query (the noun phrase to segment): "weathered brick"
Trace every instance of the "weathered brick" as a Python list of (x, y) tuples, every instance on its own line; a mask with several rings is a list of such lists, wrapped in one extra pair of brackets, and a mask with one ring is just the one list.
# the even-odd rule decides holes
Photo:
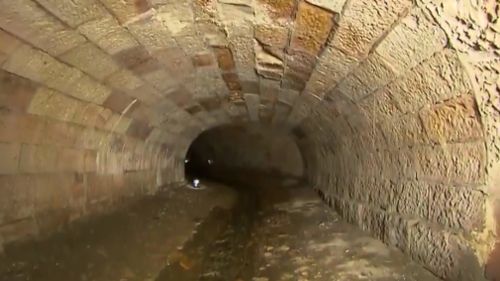
[(172, 37), (170, 32), (166, 26), (163, 22), (162, 19), (157, 16), (154, 10), (150, 10), (147, 15), (133, 22), (128, 23), (126, 26), (132, 35), (150, 52), (152, 52), (166, 48), (172, 47), (176, 47), (176, 42)]
[(135, 38), (111, 16), (107, 16), (94, 20), (93, 20), (78, 27), (78, 30), (107, 53), (111, 55), (117, 54), (123, 51), (135, 48), (139, 46), (139, 44)]
[(418, 223), (410, 228), (408, 248), (411, 257), (420, 262), (427, 265), (431, 270), (441, 277), (445, 277), (452, 268), (451, 268), (454, 264), (453, 255), (451, 247), (450, 234), (446, 233), (441, 229), (434, 229), (422, 223)]
[(390, 93), (386, 90), (382, 89), (363, 99), (358, 103), (359, 106), (368, 120), (372, 120), (377, 123), (385, 122), (391, 118), (394, 118), (402, 114), (399, 106)]
[(141, 139), (145, 140), (151, 132), (153, 128), (148, 124), (146, 122), (135, 120), (133, 120), (127, 131), (127, 133), (131, 136)]
[(356, 102), (365, 97), (370, 93), (368, 86), (363, 83), (359, 78), (353, 75), (349, 75), (341, 82), (337, 86), (334, 90), (334, 95), (336, 91), (340, 93), (347, 96), (352, 100)]
[(359, 0), (347, 2), (343, 12), (342, 20), (340, 22), (334, 38), (333, 45), (345, 53), (353, 57), (362, 58), (366, 56), (372, 46), (378, 38), (382, 36), (385, 31), (390, 28), (393, 23), (411, 7), (413, 1), (405, 0), (400, 0), (388, 2), (381, 1)]
[(484, 272), (479, 263), (477, 257), (465, 241), (452, 234), (446, 232), (442, 229), (436, 228), (419, 222), (410, 228), (409, 239), (409, 251), (412, 258), (426, 265), (426, 267), (439, 277), (450, 280), (462, 280), (466, 281), (479, 280), (484, 280)]
[(75, 111), (73, 117), (71, 121), (78, 124), (89, 127), (102, 127), (103, 123), (106, 121), (102, 119), (101, 113), (105, 110), (103, 107), (93, 104), (86, 104), (82, 107), (78, 107)]
[(35, 142), (31, 142), (29, 143), (37, 144), (48, 145), (60, 147), (74, 147), (77, 139), (79, 138), (82, 133), (82, 127), (75, 124), (68, 123), (55, 120), (47, 120), (43, 123), (45, 124), (41, 133), (40, 132), (41, 137)]
[(383, 240), (386, 243), (390, 245), (398, 248), (404, 252), (407, 252), (409, 231), (408, 227), (410, 223), (406, 219), (402, 217), (392, 213), (386, 213), (385, 234)]
[[(114, 132), (121, 134), (125, 134), (128, 130), (132, 122), (132, 119), (124, 116), (121, 116), (114, 114), (107, 121), (104, 127), (106, 130)], [(90, 147), (93, 148), (95, 147)]]
[(130, 71), (126, 69), (123, 69), (113, 74), (106, 80), (106, 84), (107, 84), (113, 88), (116, 89), (126, 92), (132, 91), (135, 90), (144, 84), (144, 82), (142, 81), (135, 75)]
[(199, 53), (194, 56), (193, 57), (192, 59), (194, 66), (198, 67), (202, 67), (211, 66), (214, 64), (214, 60), (213, 55), (212, 55), (208, 53)]
[(264, 78), (269, 79), (277, 80), (281, 80), (284, 70), (284, 66), (283, 59), (278, 58), (258, 44), (255, 44), (255, 55), (256, 59), (255, 68), (258, 74)]
[(150, 9), (150, 6), (147, 0), (124, 1), (112, 0), (102, 0), (101, 2), (110, 10), (113, 12), (113, 13), (121, 23), (125, 23), (135, 17), (144, 13)]
[[(284, 122), (286, 119), (291, 110), (291, 108), (289, 105), (279, 102), (275, 104), (275, 111), (273, 116), (272, 117), (272, 121), (273, 123), (277, 123)], [(261, 113), (262, 115), (262, 110)]]
[(3, 225), (7, 223), (27, 218), (33, 214), (34, 210), (34, 206), (35, 188), (33, 178), (28, 175), (4, 175), (0, 176), (0, 221)]
[(305, 0), (308, 2), (312, 4), (328, 10), (333, 11), (331, 12), (341, 13), (343, 7), (346, 1), (347, 0)]
[(476, 102), (474, 97), (470, 95), (466, 95), (451, 99), (430, 108), (427, 108), (419, 112), (428, 136), (434, 143), (453, 142), (463, 142), (480, 139), (483, 135), (479, 114)]
[(84, 23), (97, 18), (104, 16), (106, 12), (102, 5), (98, 1), (94, 0), (83, 0), (69, 1), (47, 0), (37, 0), (41, 5), (67, 24), (74, 28)]
[(60, 22), (38, 6), (35, 2), (27, 0), (21, 0), (17, 1), (4, 1), (0, 14), (0, 27), (10, 32), (52, 55), (56, 56), (81, 44), (85, 41), (85, 38), (73, 30), (67, 28)]
[(357, 61), (354, 57), (350, 56), (331, 46), (327, 46), (322, 54), (319, 58), (316, 66), (312, 73), (305, 92), (307, 92), (318, 97), (324, 97), (327, 93), (327, 91), (331, 89), (346, 76), (353, 67), (357, 65)]
[(435, 180), (442, 182), (452, 182), (464, 184), (479, 184), (484, 182), (485, 176), (485, 167), (486, 151), (484, 142), (469, 143), (449, 144), (445, 146), (430, 146), (416, 147), (412, 149), (412, 154), (418, 177), (423, 179), (425, 178)]
[(220, 20), (225, 26), (229, 38), (240, 37), (247, 37), (249, 38), (253, 36), (254, 28), (253, 30), (254, 9), (251, 1), (240, 1), (236, 2), (232, 1), (223, 0), (218, 2), (217, 9)]
[(4, 110), (11, 112), (25, 112), (36, 90), (37, 85), (34, 83), (28, 80), (13, 74), (8, 73), (0, 70), (0, 82), (1, 86), (0, 97), (0, 107)]
[(60, 59), (69, 64), (74, 66), (79, 69), (91, 76), (99, 80), (103, 80), (114, 72), (118, 71), (119, 67), (115, 61), (107, 54), (91, 43), (86, 43), (75, 48), (60, 56)]
[(260, 99), (258, 95), (254, 94), (244, 94), (244, 96), (246, 103), (248, 113), (250, 121), (258, 121), (259, 119), (259, 111)]
[(271, 17), (274, 18), (279, 18), (288, 19), (291, 17), (295, 7), (296, 6), (295, 1), (291, 0), (258, 0), (260, 3), (265, 4), (269, 7), (269, 12), (271, 13)]
[(452, 50), (446, 50), (436, 54), (428, 60), (414, 69), (405, 76), (398, 79), (388, 85), (387, 90), (397, 102), (403, 112), (415, 112), (422, 108), (424, 105), (433, 104), (439, 101), (444, 100), (467, 93), (470, 89), (470, 84), (462, 66), (457, 57)]
[(235, 73), (225, 73), (222, 75), (224, 80), (225, 81), (227, 86), (230, 91), (241, 91), (242, 89), (238, 75)]
[[(231, 39), (229, 45), (231, 50), (234, 57), (234, 62), (237, 68), (240, 72), (242, 76), (246, 69), (254, 69), (255, 59), (254, 45), (255, 39), (252, 37), (235, 37)], [(253, 70), (251, 73), (254, 74)]]
[(180, 37), (191, 36), (196, 34), (196, 27), (194, 21), (194, 17), (192, 8), (190, 2), (181, 2), (173, 1), (175, 2), (170, 2), (157, 8), (158, 16), (166, 26), (173, 36)]
[(7, 60), (8, 56), (16, 50), (22, 43), (16, 38), (10, 34), (0, 29), (0, 65), (6, 60)]
[(259, 41), (261, 45), (268, 46), (283, 49), (287, 45), (288, 41), (289, 30), (282, 26), (277, 26), (266, 24), (260, 24), (255, 26), (255, 39)]
[(88, 150), (84, 151), (84, 169), (86, 173), (91, 172), (95, 172), (97, 169), (97, 161), (98, 163), (97, 156), (97, 152), (93, 150)]
[(391, 119), (391, 120), (381, 124), (383, 131), (385, 137), (389, 146), (392, 147), (398, 147), (411, 146), (416, 144), (420, 144), (429, 143), (428, 138), (425, 132), (421, 121), (419, 117), (415, 115), (405, 115), (395, 119), (397, 120)]
[(161, 69), (142, 75), (142, 77), (145, 81), (149, 82), (152, 86), (158, 90), (160, 94), (168, 93), (168, 92), (173, 90), (174, 89), (178, 86), (178, 81), (171, 76), (170, 73), (165, 70)]
[(279, 92), (278, 99), (280, 102), (290, 105), (288, 106), (293, 106), (294, 102), (295, 104), (295, 100), (299, 95), (300, 94), (298, 91), (292, 90), (283, 90)]
[(234, 69), (235, 68), (235, 64), (233, 59), (233, 55), (231, 49), (227, 48), (223, 48), (215, 47), (213, 49), (217, 59), (218, 63), (219, 66), (222, 71), (230, 71)]
[(464, 188), (452, 186), (438, 185), (434, 185), (429, 187), (430, 195), (430, 201), (433, 207), (429, 209), (429, 213), (428, 217), (430, 221), (435, 222), (447, 227), (459, 230), (480, 232), (483, 230), (485, 222), (486, 198), (480, 191), (471, 190)]
[(18, 172), (19, 166), (20, 151), (21, 145), (17, 143), (0, 143), (0, 156), (2, 160), (0, 164), (0, 174), (13, 174)]
[(0, 113), (0, 141), (8, 142), (12, 142), (35, 143), (39, 140), (45, 125), (43, 121), (38, 116), (32, 115), (8, 114), (4, 113)]
[(77, 80), (81, 78), (82, 74), (81, 72), (58, 61), (52, 57), (45, 53), (32, 48), (26, 45), (22, 45), (5, 63), (3, 68), (10, 72), (37, 82), (45, 84), (50, 87), (65, 93), (69, 93)]
[(27, 218), (22, 220), (10, 223), (11, 224), (2, 225), (0, 228), (0, 236), (5, 244), (16, 241), (25, 241), (36, 238), (39, 233), (37, 222), (34, 218)]
[(429, 57), (436, 52), (444, 48), (447, 42), (446, 36), (443, 30), (437, 25), (428, 20), (421, 11), (417, 9), (410, 15), (403, 19), (379, 44), (376, 49), (375, 54), (378, 54), (393, 67), (397, 73), (403, 73), (414, 67)]
[(95, 80), (86, 75), (82, 75), (80, 79), (75, 83), (74, 88), (68, 93), (72, 96), (76, 98), (84, 101), (91, 102), (97, 104), (102, 104), (107, 98), (111, 93), (111, 89), (99, 83)]
[(162, 98), (160, 94), (156, 89), (151, 86), (147, 84), (144, 84), (144, 85), (132, 91), (127, 92), (129, 95), (136, 98), (142, 102), (149, 105), (154, 105), (158, 103)]
[(478, 141), (470, 143), (451, 144), (446, 146), (448, 154), (449, 168), (449, 173), (448, 177), (452, 182), (476, 184), (484, 184), (486, 175), (486, 147), (484, 141)]
[(321, 50), (327, 39), (333, 26), (333, 14), (316, 6), (312, 5), (305, 1), (301, 1), (298, 6), (298, 10), (296, 16), (295, 28), (291, 40), (290, 46), (292, 49), (304, 51), (314, 55), (318, 54), (320, 50)]
[(403, 181), (395, 185), (394, 194), (394, 198), (397, 212), (403, 215), (410, 217), (416, 217), (421, 219), (425, 219), (429, 217), (429, 212), (434, 208), (439, 208), (431, 198), (430, 186), (426, 183), (414, 181)]
[(117, 113), (122, 113), (125, 109), (129, 108), (129, 112), (133, 111), (134, 107), (136, 107), (136, 104), (140, 102), (134, 100), (137, 100), (123, 93), (118, 92), (114, 92), (110, 94), (106, 100), (103, 105), (108, 108)]
[(192, 35), (194, 36), (189, 36), (175, 37), (174, 39), (177, 44), (183, 51), (187, 56), (191, 56), (197, 53), (206, 51), (210, 45), (211, 44), (205, 44), (204, 38), (199, 35)]
[(21, 151), (19, 163), (19, 171), (27, 173), (33, 173), (54, 172), (58, 170), (56, 168), (57, 164), (58, 152), (59, 152), (58, 148), (53, 146), (37, 145), (26, 145), (22, 144)]
[(382, 58), (376, 54), (372, 54), (369, 58), (360, 64), (358, 68), (354, 71), (353, 75), (357, 77), (366, 87), (366, 94), (369, 94), (381, 87), (385, 85), (397, 77), (399, 73), (389, 64)]

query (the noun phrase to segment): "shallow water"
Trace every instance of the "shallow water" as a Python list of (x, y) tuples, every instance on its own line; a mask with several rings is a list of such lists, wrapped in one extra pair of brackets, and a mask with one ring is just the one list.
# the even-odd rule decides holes
[(46, 240), (15, 245), (6, 248), (7, 256), (0, 259), (0, 281), (32, 280), (51, 281), (114, 281), (163, 281), (167, 280), (184, 281), (198, 280), (209, 281), (221, 280), (234, 281), (323, 280), (353, 281), (362, 280), (387, 281), (391, 280), (438, 281), (433, 275), (395, 249), (386, 246), (355, 227), (342, 221), (339, 216), (325, 205), (313, 191), (294, 179), (252, 177), (249, 186), (233, 184), (239, 188), (232, 189), (220, 184), (203, 181), (204, 189), (195, 190), (180, 186), (170, 186), (158, 196), (145, 199), (117, 212), (75, 226)]

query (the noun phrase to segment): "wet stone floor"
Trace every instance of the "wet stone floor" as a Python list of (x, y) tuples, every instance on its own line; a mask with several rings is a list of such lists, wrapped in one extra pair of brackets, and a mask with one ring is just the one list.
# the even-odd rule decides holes
[(315, 192), (296, 181), (288, 179), (253, 179), (252, 187), (233, 189), (221, 184), (205, 182), (200, 190), (194, 190), (182, 185), (169, 186), (157, 196), (142, 200), (114, 213), (76, 225), (43, 241), (23, 243), (6, 247), (6, 255), (0, 258), (0, 281), (38, 280), (43, 281), (217, 281), (279, 281), (284, 280), (303, 281), (314, 280), (347, 281), (369, 280), (378, 281), (435, 281), (439, 280), (419, 265), (411, 261), (396, 249), (389, 248), (381, 242), (370, 237), (358, 228), (344, 222), (318, 198)]

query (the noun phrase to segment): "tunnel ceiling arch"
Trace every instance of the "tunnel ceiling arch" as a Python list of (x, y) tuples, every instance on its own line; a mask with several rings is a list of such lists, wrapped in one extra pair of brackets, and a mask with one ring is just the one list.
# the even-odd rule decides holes
[[(71, 219), (93, 212), (88, 204), (107, 202), (114, 196), (154, 192), (160, 183), (182, 180), (183, 158), (192, 140), (203, 131), (222, 124), (254, 121), (288, 128), (294, 132), (308, 167), (309, 181), (349, 219), (390, 244), (398, 246), (442, 277), (453, 278), (461, 261), (447, 261), (445, 254), (471, 252), (483, 265), (494, 245), (495, 222), (491, 213), (499, 197), (491, 178), (500, 159), (499, 5), (497, 1), (407, 0), (382, 1), (364, 0), (209, 0), (173, 1), (169, 0), (0, 0), (0, 74), (2, 86), (0, 143), (0, 155), (10, 160), (0, 164), (3, 184), (27, 190), (23, 198), (31, 207), (20, 210), (7, 201), (3, 208), (17, 210), (2, 217), (2, 225), (22, 218), (40, 216), (50, 209), (71, 208)], [(41, 186), (66, 186), (68, 190), (45, 189), (65, 198), (57, 202), (42, 194), (32, 197), (29, 181)], [(43, 232), (45, 226), (33, 223), (22, 234), (0, 233), (0, 240), (9, 241)], [(83, 198), (68, 191), (74, 185), (89, 189)], [(14, 189), (6, 188), (4, 199), (16, 197)], [(434, 246), (441, 255), (435, 256), (421, 243)], [(408, 215), (416, 216), (418, 224), (410, 226)], [(127, 187), (114, 190), (108, 186)]]

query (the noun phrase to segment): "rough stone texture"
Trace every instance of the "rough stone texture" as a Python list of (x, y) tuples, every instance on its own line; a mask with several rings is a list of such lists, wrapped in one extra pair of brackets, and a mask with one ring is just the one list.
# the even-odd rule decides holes
[[(238, 1), (234, 0), (153, 1), (85, 0), (64, 1), (46, 0), (0, 1), (0, 153), (6, 160), (0, 166), (2, 200), (15, 204), (0, 210), (0, 241), (12, 241), (36, 236), (58, 224), (56, 219), (50, 219), (46, 210), (72, 208), (71, 218), (76, 218), (106, 209), (121, 196), (153, 192), (163, 183), (182, 180), (184, 156), (192, 140), (203, 131), (225, 124), (252, 121), (254, 126), (261, 124), (293, 134), (304, 160), (304, 172), (311, 184), (346, 218), (389, 244), (397, 246), (439, 276), (451, 280), (482, 280), (466, 264), (481, 267), (495, 260), (499, 247), (489, 256), (498, 240), (498, 217), (492, 213), (499, 193), (492, 178), (500, 161), (499, 8), (497, 1), (457, 1), (285, 0)], [(89, 197), (73, 204), (67, 193), (74, 185), (86, 191)], [(244, 159), (254, 166), (263, 164), (264, 157), (246, 154)], [(38, 202), (43, 208), (32, 208), (25, 200)], [(229, 136), (219, 147), (233, 145)], [(135, 192), (120, 193), (120, 185)], [(61, 198), (51, 200), (60, 188)], [(12, 186), (27, 192), (18, 194)]]
[[(345, 53), (358, 58), (366, 56), (371, 47), (384, 32), (390, 28), (392, 24), (410, 8), (412, 2), (406, 0), (386, 2), (380, 1), (354, 0), (347, 3), (342, 15), (342, 19), (339, 24), (338, 31), (336, 32), (333, 44)], [(366, 24), (367, 21), (371, 24)]]
[(84, 42), (85, 38), (73, 30), (65, 27), (61, 22), (54, 18), (32, 1), (26, 0), (20, 1), (1, 1), (2, 8), (0, 16), (0, 27), (16, 35), (52, 55), (58, 55)]
[(114, 72), (118, 71), (119, 67), (117, 63), (108, 55), (101, 50), (95, 45), (90, 43), (86, 43), (71, 50), (67, 52), (61, 56), (61, 60), (78, 68), (97, 79), (102, 81), (103, 80)]

